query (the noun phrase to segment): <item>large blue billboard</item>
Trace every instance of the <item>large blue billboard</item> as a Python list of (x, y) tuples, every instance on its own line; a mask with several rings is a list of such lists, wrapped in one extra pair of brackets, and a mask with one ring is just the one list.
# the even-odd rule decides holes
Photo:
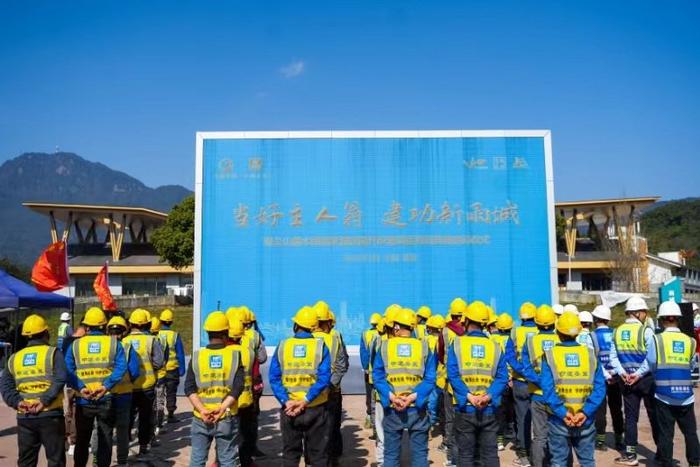
[(200, 327), (209, 311), (245, 304), (254, 310), (269, 346), (291, 333), (291, 317), (299, 307), (323, 299), (330, 304), (348, 344), (357, 344), (371, 312), (382, 312), (391, 302), (412, 308), (427, 304), (434, 312), (445, 313), (452, 298), (479, 299), (491, 304), (499, 312), (517, 312), (520, 302), (551, 303), (555, 281), (553, 202), (550, 140), (548, 131), (419, 131), (413, 132), (274, 132), (197, 133), (197, 217), (195, 279), (195, 334), (205, 340)]

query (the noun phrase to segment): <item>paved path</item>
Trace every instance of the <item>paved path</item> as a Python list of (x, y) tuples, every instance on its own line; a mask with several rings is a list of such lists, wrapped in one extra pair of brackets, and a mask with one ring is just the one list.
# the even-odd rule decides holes
[[(342, 430), (345, 448), (345, 454), (341, 461), (342, 467), (355, 467), (372, 465), (374, 461), (374, 451), (373, 442), (368, 439), (369, 431), (363, 428), (364, 414), (364, 398), (360, 396), (346, 396), (343, 403), (346, 412)], [(182, 396), (178, 401), (180, 421), (159, 437), (160, 445), (154, 447), (146, 462), (132, 460), (131, 465), (138, 466), (189, 466), (190, 451), (189, 442), (189, 422), (191, 415), (189, 402)], [(260, 422), (260, 448), (270, 456), (259, 460), (257, 464), (262, 467), (280, 465), (281, 439), (278, 428), (278, 405), (272, 397), (265, 396), (262, 400), (262, 412)], [(16, 465), (17, 445), (14, 411), (0, 403), (0, 466)], [(640, 438), (640, 465), (656, 465), (653, 461), (646, 461), (650, 456), (653, 460), (654, 448), (646, 415), (643, 409), (639, 424)], [(444, 455), (437, 450), (442, 438), (437, 437), (430, 440), (430, 458), (433, 466), (443, 466)], [(617, 452), (612, 449), (604, 453), (596, 453), (597, 465), (606, 467), (612, 465)], [(681, 465), (686, 465), (684, 457), (684, 444), (677, 429), (674, 450), (675, 458), (682, 460)], [(515, 453), (508, 449), (500, 453), (501, 464), (505, 466), (512, 465)], [(39, 465), (46, 466), (42, 453)], [(68, 465), (73, 466), (72, 458), (68, 457)], [(610, 433), (608, 441), (612, 443), (612, 437)], [(213, 459), (213, 450), (209, 459)], [(405, 459), (410, 458), (406, 452)]]

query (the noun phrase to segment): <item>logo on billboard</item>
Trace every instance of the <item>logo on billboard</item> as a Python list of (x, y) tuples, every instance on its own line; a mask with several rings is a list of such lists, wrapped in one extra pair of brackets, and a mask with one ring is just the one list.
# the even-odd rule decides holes
[(235, 178), (234, 168), (234, 164), (231, 158), (225, 158), (220, 160), (217, 166), (216, 173), (215, 175), (217, 179), (228, 179)]

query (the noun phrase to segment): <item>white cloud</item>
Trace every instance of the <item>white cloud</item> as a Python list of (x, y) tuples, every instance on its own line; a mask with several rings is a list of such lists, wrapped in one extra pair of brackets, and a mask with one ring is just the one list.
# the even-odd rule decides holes
[(285, 78), (289, 79), (297, 77), (301, 75), (305, 70), (305, 63), (301, 60), (297, 60), (299, 61), (294, 61), (284, 67), (280, 68), (280, 72)]

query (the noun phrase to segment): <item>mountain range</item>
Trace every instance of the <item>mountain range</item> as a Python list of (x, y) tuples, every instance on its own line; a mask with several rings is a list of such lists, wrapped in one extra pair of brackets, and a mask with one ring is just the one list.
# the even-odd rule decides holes
[(150, 188), (137, 179), (125, 173), (111, 169), (103, 164), (89, 161), (73, 153), (58, 152), (53, 154), (41, 153), (26, 153), (0, 164), (0, 257), (5, 257), (23, 266), (29, 266), (51, 241), (48, 218), (23, 207), (22, 203), (26, 201), (80, 204), (102, 204), (145, 207), (166, 212), (193, 192), (179, 185), (172, 185)]

